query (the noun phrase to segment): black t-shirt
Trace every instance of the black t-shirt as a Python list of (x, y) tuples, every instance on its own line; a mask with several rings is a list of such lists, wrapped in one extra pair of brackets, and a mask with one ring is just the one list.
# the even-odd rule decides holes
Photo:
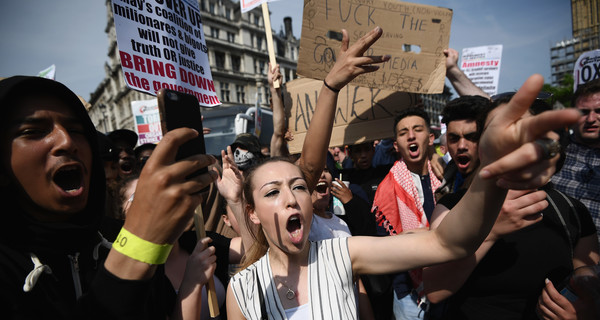
[[(535, 308), (545, 283), (546, 277), (558, 285), (572, 270), (572, 246), (566, 230), (553, 206), (549, 205), (543, 212), (544, 216), (542, 221), (508, 235), (497, 241), (477, 266), (460, 290), (447, 300), (445, 313), (441, 319), (537, 319)], [(559, 210), (572, 237), (576, 238), (588, 236), (595, 232), (595, 227), (588, 211), (579, 201), (569, 197), (575, 208), (575, 213), (564, 198), (554, 190), (546, 190)], [(445, 196), (438, 203), (450, 209), (456, 205), (465, 191)]]
[(356, 184), (360, 186), (365, 192), (367, 196), (369, 201), (369, 205), (372, 205), (375, 194), (378, 186), (385, 177), (389, 172), (393, 165), (394, 164), (386, 165), (379, 166), (375, 168), (371, 167), (365, 170), (361, 170), (356, 168), (346, 169), (343, 172), (348, 175), (348, 181), (352, 184)]

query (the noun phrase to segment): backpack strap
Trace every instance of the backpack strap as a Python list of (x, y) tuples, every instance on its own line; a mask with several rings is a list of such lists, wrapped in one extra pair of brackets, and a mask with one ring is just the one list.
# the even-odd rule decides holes
[(571, 261), (574, 256), (574, 248), (579, 238), (581, 230), (581, 225), (579, 217), (577, 212), (574, 206), (568, 197), (561, 192), (555, 189), (552, 190), (558, 193), (566, 202), (570, 208), (570, 212), (572, 212), (577, 224), (577, 234), (572, 235), (566, 223), (565, 218), (565, 214), (568, 220), (568, 213), (560, 211), (552, 197), (548, 193), (547, 200), (552, 206), (558, 217), (564, 229), (571, 246), (570, 245)]
[(564, 219), (563, 215), (556, 205), (554, 201), (551, 196), (548, 195), (547, 199), (550, 204), (551, 204), (559, 219), (566, 233), (568, 239), (571, 245), (569, 246), (570, 250), (570, 254), (571, 260), (573, 259), (574, 255), (574, 251), (573, 247), (574, 245), (572, 239), (571, 234), (568, 228)]
[(581, 222), (577, 211), (571, 200), (562, 192), (558, 190), (556, 190), (566, 201), (569, 205), (570, 207), (574, 217), (577, 224), (577, 233), (574, 239), (575, 240), (577, 241), (580, 237), (581, 231)]

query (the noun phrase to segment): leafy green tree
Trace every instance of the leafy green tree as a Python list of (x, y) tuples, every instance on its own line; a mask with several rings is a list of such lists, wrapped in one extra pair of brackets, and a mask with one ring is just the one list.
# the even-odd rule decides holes
[(574, 79), (572, 74), (566, 74), (561, 81), (559, 86), (553, 86), (549, 84), (544, 84), (542, 90), (546, 92), (552, 93), (551, 104), (553, 105), (557, 102), (559, 102), (566, 107), (571, 107), (571, 100), (573, 95), (573, 91)]

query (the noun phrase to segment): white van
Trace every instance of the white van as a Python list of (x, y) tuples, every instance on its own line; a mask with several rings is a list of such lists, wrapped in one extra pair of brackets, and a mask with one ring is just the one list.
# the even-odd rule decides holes
[[(202, 108), (203, 123), (203, 127), (212, 129), (210, 133), (205, 135), (206, 153), (214, 155), (220, 155), (221, 150), (226, 150), (226, 147), (232, 143), (237, 135), (241, 133), (253, 133), (255, 128), (255, 117), (256, 107), (238, 105), (240, 106), (207, 108)], [(261, 146), (269, 146), (273, 132), (272, 111), (269, 109), (261, 108), (262, 119), (261, 132), (259, 139)]]

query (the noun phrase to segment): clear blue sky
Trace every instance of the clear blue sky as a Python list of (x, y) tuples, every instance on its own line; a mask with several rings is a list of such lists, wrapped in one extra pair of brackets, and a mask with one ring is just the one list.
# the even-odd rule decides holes
[[(107, 60), (108, 37), (104, 32), (107, 16), (104, 0), (83, 1), (69, 0), (11, 0), (2, 2), (0, 6), (0, 30), (2, 45), (0, 52), (0, 78), (18, 74), (33, 75), (53, 64), (57, 67), (56, 79), (64, 83), (78, 94), (87, 99), (104, 77), (104, 65)], [(504, 44), (499, 88), (500, 92), (517, 89), (530, 74), (541, 73), (549, 83), (550, 79), (549, 49), (554, 43), (571, 37), (571, 14), (569, 1), (549, 0), (531, 0), (527, 1), (505, 0), (500, 1), (468, 0), (419, 0), (410, 2), (451, 8), (454, 12), (451, 29), (450, 46), (461, 52), (462, 48), (486, 45)], [(283, 17), (292, 16), (294, 34), (300, 38), (303, 0), (281, 0), (269, 4), (273, 29), (278, 33), (283, 23)]]

